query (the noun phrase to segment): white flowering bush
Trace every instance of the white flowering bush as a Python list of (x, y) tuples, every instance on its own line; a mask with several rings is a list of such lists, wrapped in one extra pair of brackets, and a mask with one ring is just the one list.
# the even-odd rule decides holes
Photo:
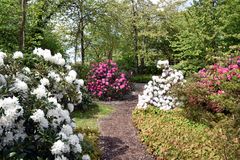
[(82, 150), (81, 143), (83, 140), (83, 135), (74, 133), (75, 125), (69, 114), (74, 110), (74, 106), (82, 102), (82, 96), (81, 89), (84, 85), (83, 80), (77, 78), (77, 73), (65, 64), (65, 60), (60, 53), (52, 55), (50, 51), (38, 48), (34, 50), (31, 56), (26, 56), (21, 52), (16, 52), (12, 55), (8, 55), (0, 51), (0, 159), (22, 159), (37, 160), (41, 159), (70, 160), (84, 159), (88, 160), (91, 158), (87, 155), (83, 155)]
[(142, 95), (139, 95), (137, 107), (138, 108), (146, 109), (149, 104), (157, 107), (163, 110), (168, 110), (173, 108), (180, 104), (179, 103), (175, 97), (172, 97), (170, 93), (173, 86), (184, 81), (184, 77), (182, 72), (171, 68), (169, 65), (169, 60), (164, 60), (166, 61), (158, 61), (157, 66), (158, 68), (162, 69), (162, 75), (160, 76), (152, 76), (152, 80), (148, 82), (148, 84), (144, 86), (144, 90)]

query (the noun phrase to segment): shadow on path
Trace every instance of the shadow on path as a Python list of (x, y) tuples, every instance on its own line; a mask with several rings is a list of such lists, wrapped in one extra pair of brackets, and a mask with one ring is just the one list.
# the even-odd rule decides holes
[(105, 143), (100, 145), (105, 147), (101, 149), (105, 154), (101, 157), (103, 160), (107, 160), (114, 159), (114, 158), (119, 156), (125, 154), (126, 151), (128, 150), (129, 146), (127, 145), (121, 140), (119, 138), (106, 136), (101, 136), (100, 139), (101, 143)]

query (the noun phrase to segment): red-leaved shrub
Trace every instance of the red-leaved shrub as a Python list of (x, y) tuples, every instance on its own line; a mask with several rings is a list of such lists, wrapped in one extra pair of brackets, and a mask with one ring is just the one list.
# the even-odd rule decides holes
[(91, 94), (102, 100), (104, 100), (121, 99), (124, 95), (129, 93), (131, 88), (128, 80), (125, 74), (119, 71), (119, 69), (116, 63), (111, 60), (106, 60), (106, 61), (94, 64), (93, 64), (88, 76), (88, 80), (87, 87)]

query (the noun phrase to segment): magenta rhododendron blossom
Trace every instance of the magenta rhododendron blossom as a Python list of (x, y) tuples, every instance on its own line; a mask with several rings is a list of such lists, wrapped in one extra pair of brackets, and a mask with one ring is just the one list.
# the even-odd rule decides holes
[(201, 79), (199, 83), (200, 88), (201, 87), (208, 88), (208, 90), (214, 94), (218, 94), (220, 95), (226, 93), (222, 90), (221, 89), (221, 83), (225, 81), (230, 81), (238, 79), (240, 80), (240, 57), (235, 57), (237, 58), (231, 59), (232, 63), (225, 67), (223, 67), (217, 64), (215, 64), (209, 67), (209, 69), (206, 69), (204, 68), (198, 72), (198, 74)]
[(119, 71), (119, 69), (116, 63), (111, 60), (106, 60), (106, 61), (99, 63), (93, 64), (88, 76), (88, 82), (87, 87), (91, 94), (103, 100), (109, 100), (122, 98), (123, 96), (124, 95), (130, 92), (130, 87), (129, 82), (125, 74)]

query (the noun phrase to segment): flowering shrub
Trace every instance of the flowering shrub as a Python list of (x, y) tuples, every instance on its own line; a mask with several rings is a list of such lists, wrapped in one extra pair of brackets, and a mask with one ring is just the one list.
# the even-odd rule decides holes
[(0, 52), (0, 137), (0, 159), (54, 159), (58, 160), (77, 159), (91, 159), (86, 155), (82, 155), (81, 141), (83, 141), (83, 135), (74, 133), (75, 124), (70, 117), (70, 112), (74, 110), (74, 105), (81, 103), (82, 99), (81, 87), (84, 85), (82, 79), (76, 79), (77, 73), (73, 70), (69, 70), (69, 66), (65, 64), (65, 60), (60, 53), (52, 56), (50, 51), (38, 48), (33, 51), (32, 58), (27, 60), (29, 60), (37, 62), (30, 66), (25, 66), (24, 54), (21, 52), (15, 52), (13, 56)]
[(198, 74), (199, 74), (200, 79), (199, 84), (201, 87), (205, 87), (208, 88), (209, 91), (218, 94), (223, 94), (224, 92), (225, 91), (221, 90), (221, 84), (226, 81), (234, 81), (240, 79), (240, 56), (235, 58), (236, 59), (236, 63), (228, 65), (227, 67), (223, 67), (217, 64), (213, 64), (215, 65), (209, 67), (209, 69), (204, 69), (206, 68), (201, 69)]
[(177, 86), (175, 89), (175, 93), (184, 103), (186, 114), (189, 118), (199, 122), (214, 126), (219, 122), (222, 124), (227, 120), (228, 127), (233, 126), (237, 129), (240, 123), (240, 110), (239, 106), (240, 102), (240, 65), (240, 57), (236, 57), (230, 64), (224, 67), (217, 64), (210, 66), (206, 69), (199, 70), (199, 73), (182, 86)]
[[(230, 108), (235, 105), (225, 104), (224, 99), (227, 100), (228, 98), (228, 103), (230, 102), (233, 97), (236, 101), (240, 97), (236, 97), (240, 92), (239, 84), (240, 80), (240, 57), (236, 57), (233, 64), (229, 64), (227, 67), (223, 67), (217, 64), (211, 65), (213, 66), (208, 67), (208, 69), (204, 68), (198, 72), (197, 79), (193, 82), (188, 83), (188, 85), (184, 88), (187, 93), (183, 95), (187, 95), (187, 100), (188, 105), (205, 107), (205, 108), (214, 112), (222, 112), (227, 110), (230, 111), (231, 109)], [(197, 90), (199, 91), (194, 91)]]
[(168, 110), (173, 108), (178, 105), (179, 105), (179, 102), (177, 102), (177, 98), (170, 96), (170, 90), (172, 86), (178, 83), (183, 82), (184, 78), (184, 77), (181, 71), (179, 71), (172, 69), (169, 65), (168, 59), (164, 61), (158, 61), (157, 67), (163, 69), (162, 74), (161, 76), (153, 76), (151, 81), (149, 81), (147, 85), (145, 85), (143, 93), (143, 95), (139, 95), (139, 99), (138, 101), (137, 108), (147, 108), (148, 104), (151, 104), (164, 110)]
[(130, 87), (129, 82), (125, 74), (120, 72), (119, 71), (117, 64), (111, 60), (107, 60), (107, 61), (99, 63), (93, 65), (92, 68), (89, 73), (88, 79), (88, 83), (87, 85), (88, 89), (92, 94), (100, 99), (105, 100), (117, 99), (121, 98), (126, 94), (130, 92)]

